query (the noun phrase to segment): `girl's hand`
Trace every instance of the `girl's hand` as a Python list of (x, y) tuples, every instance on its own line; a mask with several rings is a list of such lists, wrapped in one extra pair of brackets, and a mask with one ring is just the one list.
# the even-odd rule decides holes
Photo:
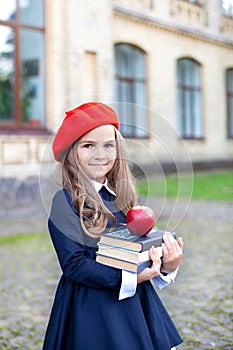
[(146, 268), (137, 275), (137, 282), (140, 283), (153, 278), (154, 277), (159, 275), (160, 274), (161, 264), (161, 259), (159, 255), (154, 247), (151, 247), (149, 250), (150, 259), (152, 260), (152, 264), (151, 267), (148, 267)]
[(166, 233), (163, 235), (162, 252), (163, 256), (162, 261), (161, 272), (166, 273), (170, 273), (174, 271), (179, 265), (181, 261), (183, 254), (183, 245), (184, 245), (181, 237), (180, 237), (176, 240), (170, 233)]

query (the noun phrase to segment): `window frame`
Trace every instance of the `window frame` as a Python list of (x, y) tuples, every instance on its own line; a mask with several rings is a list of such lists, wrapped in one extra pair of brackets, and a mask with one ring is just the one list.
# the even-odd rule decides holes
[[(231, 131), (230, 124), (232, 124), (233, 125), (233, 108), (231, 106), (230, 100), (231, 101), (233, 106), (233, 89), (231, 90), (229, 90), (228, 81), (228, 73), (231, 73), (233, 80), (233, 68), (228, 68), (226, 71), (226, 96), (227, 114), (227, 138), (229, 139), (233, 139), (233, 127), (232, 125), (232, 129)], [(232, 110), (230, 109), (232, 108)], [(232, 117), (232, 121), (231, 119)], [(233, 86), (233, 83), (232, 84)]]
[[(20, 21), (20, 7), (19, 0), (16, 0), (16, 4), (15, 17), (13, 21), (5, 20), (0, 20), (0, 26), (10, 27), (14, 32), (14, 40), (15, 38), (14, 47), (14, 79), (13, 90), (14, 94), (13, 119), (10, 121), (0, 121), (1, 134), (15, 133), (17, 134), (25, 130), (25, 132), (30, 134), (30, 130), (41, 130), (42, 134), (46, 129), (46, 119), (44, 125), (26, 124), (23, 123), (22, 106), (21, 89), (22, 85), (21, 68), (20, 45), (20, 30), (24, 29), (36, 31), (45, 34), (45, 19), (43, 26), (39, 26), (35, 25), (27, 24)], [(44, 19), (45, 17), (45, 4), (44, 0), (42, 0), (44, 3), (43, 14)], [(45, 104), (46, 106), (46, 101), (44, 98)]]
[[(189, 57), (179, 57), (176, 62), (176, 75), (177, 107), (178, 127), (178, 131), (182, 139), (199, 140), (204, 140), (204, 132), (203, 109), (202, 86), (201, 65), (198, 61), (193, 58)], [(183, 83), (185, 74), (184, 69), (182, 72), (182, 83), (179, 82), (180, 79), (179, 74), (179, 63), (182, 61), (186, 61), (190, 63), (195, 64), (199, 69), (199, 75), (200, 77), (198, 86), (194, 85), (191, 81), (190, 85)], [(191, 120), (191, 132), (189, 136), (186, 127), (187, 123), (187, 119), (185, 110), (187, 101), (184, 96), (188, 91), (190, 100), (188, 106), (190, 114), (194, 116)], [(199, 93), (199, 119), (196, 123), (195, 118), (195, 114), (192, 107), (194, 106), (193, 94), (191, 94), (195, 92)], [(201, 135), (199, 136), (195, 135), (195, 126), (198, 121), (201, 127)], [(182, 94), (182, 107), (181, 109), (179, 98), (179, 92), (183, 93)]]
[[(130, 128), (131, 132), (127, 132), (121, 131), (122, 135), (126, 138), (130, 138), (145, 139), (149, 138), (149, 133), (146, 129), (146, 135), (142, 136), (137, 134), (137, 126), (135, 121), (135, 127), (131, 127), (136, 118), (134, 115), (135, 105), (137, 104), (136, 97), (136, 87), (138, 83), (143, 84), (145, 97), (145, 108), (148, 100), (148, 92), (147, 63), (146, 54), (143, 49), (133, 44), (125, 42), (119, 42), (114, 45), (114, 61), (116, 57), (120, 55), (120, 49), (117, 53), (117, 47), (123, 46), (127, 46), (131, 50), (130, 55), (136, 57), (136, 52), (137, 52), (143, 55), (144, 63), (144, 77), (136, 77), (136, 75), (132, 76), (128, 76), (120, 74), (115, 68), (114, 71), (114, 84), (116, 84), (117, 94), (117, 98), (118, 96), (117, 102), (121, 103), (125, 103), (129, 104), (127, 110), (131, 112), (130, 117), (132, 123)], [(130, 89), (130, 97), (131, 97), (130, 101), (124, 101), (121, 86), (123, 82), (129, 84)], [(146, 112), (146, 123), (148, 129), (148, 115)], [(116, 97), (116, 91), (114, 86), (114, 93)], [(124, 114), (119, 111), (119, 116)], [(135, 60), (132, 60), (134, 66), (135, 64)], [(114, 62), (114, 66), (116, 66), (116, 62)], [(138, 127), (140, 130), (140, 125)], [(124, 124), (127, 126), (127, 123)]]

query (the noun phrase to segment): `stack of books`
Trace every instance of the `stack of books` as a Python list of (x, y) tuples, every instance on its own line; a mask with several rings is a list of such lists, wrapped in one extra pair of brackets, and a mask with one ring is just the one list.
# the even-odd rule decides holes
[[(163, 236), (166, 231), (162, 230), (156, 229), (152, 231), (148, 234), (144, 236), (140, 236), (136, 235), (130, 233), (127, 228), (123, 228), (123, 229), (111, 232), (105, 233), (101, 236), (98, 246), (96, 261), (105, 265), (138, 273), (146, 267), (151, 266), (151, 261), (149, 255), (149, 249), (153, 246), (155, 247), (160, 257), (162, 257), (162, 248)], [(174, 237), (176, 237), (176, 233), (172, 233)]]

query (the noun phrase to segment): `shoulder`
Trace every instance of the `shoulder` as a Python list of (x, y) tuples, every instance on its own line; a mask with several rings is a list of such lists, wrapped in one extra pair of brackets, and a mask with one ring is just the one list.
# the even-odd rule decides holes
[(56, 217), (56, 219), (60, 219), (61, 217), (70, 216), (74, 216), (73, 215), (77, 216), (77, 211), (74, 206), (72, 202), (71, 196), (70, 192), (64, 189), (63, 189), (56, 192), (53, 198), (51, 208), (50, 217)]
[(78, 212), (74, 207), (71, 199), (71, 195), (69, 191), (63, 189), (56, 192), (53, 198), (49, 220), (49, 224), (50, 230), (53, 234), (53, 230), (58, 230), (66, 236), (71, 239), (80, 242), (84, 241), (81, 236), (82, 230), (80, 223)]
[(71, 193), (67, 190), (66, 189), (62, 189), (62, 190), (57, 191), (54, 195), (52, 202), (52, 210), (55, 208), (59, 207), (60, 208), (66, 208), (66, 207), (73, 210), (77, 215), (77, 210), (74, 206), (72, 202)]
[(71, 196), (70, 192), (64, 189), (62, 189), (58, 191), (54, 194), (52, 204), (57, 203), (65, 201), (71, 201)]

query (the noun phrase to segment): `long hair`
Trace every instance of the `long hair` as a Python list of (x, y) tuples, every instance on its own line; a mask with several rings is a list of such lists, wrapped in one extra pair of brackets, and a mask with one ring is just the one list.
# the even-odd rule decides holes
[[(62, 185), (71, 192), (72, 202), (79, 212), (81, 225), (85, 233), (93, 237), (100, 235), (105, 229), (109, 219), (112, 219), (113, 227), (116, 223), (116, 219), (115, 217), (104, 204), (100, 196), (96, 196), (96, 191), (91, 180), (84, 171), (77, 157), (78, 139), (72, 146), (68, 152), (62, 164)], [(126, 143), (119, 131), (115, 127), (116, 151), (116, 159), (112, 168), (107, 175), (109, 185), (116, 194), (115, 205), (126, 215), (129, 209), (137, 203), (137, 196), (134, 184), (134, 180), (128, 163), (127, 148)]]

